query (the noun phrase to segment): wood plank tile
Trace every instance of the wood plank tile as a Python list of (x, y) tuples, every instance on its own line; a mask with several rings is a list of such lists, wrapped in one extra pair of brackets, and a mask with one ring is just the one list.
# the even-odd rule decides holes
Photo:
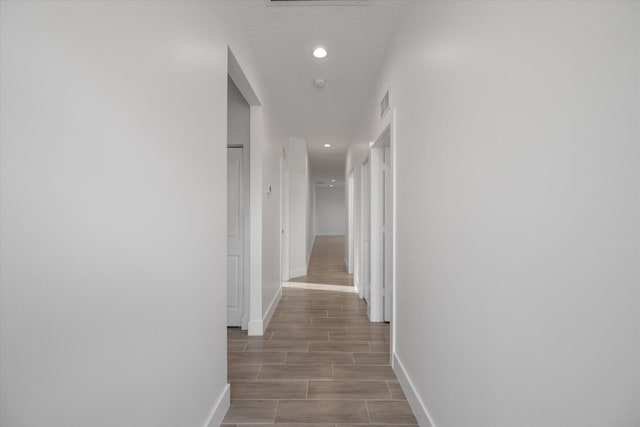
[(376, 341), (372, 342), (369, 342), (371, 352), (376, 352), (389, 353), (390, 351), (390, 343), (387, 341)]
[(267, 364), (284, 364), (286, 357), (286, 352), (228, 352), (228, 361), (229, 365), (244, 365)]
[(274, 340), (270, 341), (254, 341), (246, 343), (245, 352), (261, 351), (263, 352), (268, 351), (306, 351), (308, 347), (308, 343), (304, 340)]
[(229, 381), (242, 380), (254, 380), (260, 371), (261, 365), (229, 365), (227, 368), (227, 376)]
[(370, 400), (366, 402), (371, 420), (372, 423), (391, 424), (418, 424), (407, 401), (372, 401)]
[(333, 341), (383, 341), (387, 339), (384, 333), (380, 332), (357, 333), (347, 332), (337, 332), (333, 333), (330, 333), (330, 340)]
[(277, 319), (273, 319), (269, 322), (268, 326), (267, 331), (272, 331), (286, 329), (293, 329), (307, 325), (307, 326), (311, 326), (311, 316), (306, 320), (294, 321), (288, 320), (280, 321)]
[[(367, 424), (366, 427), (401, 427), (398, 424)], [(361, 424), (336, 424), (335, 427), (363, 427), (363, 425)], [(402, 427), (407, 427), (418, 426), (417, 424), (401, 424)], [(245, 425), (240, 426), (245, 427)]]
[(391, 381), (387, 381), (387, 384), (391, 394), (393, 400), (406, 400), (406, 397), (399, 383), (397, 382)]
[(293, 322), (298, 321), (306, 321), (313, 317), (327, 317), (327, 310), (314, 310), (311, 312), (300, 311), (298, 312), (286, 312), (274, 313), (271, 322), (278, 321), (289, 321)]
[(394, 373), (390, 366), (374, 366), (356, 365), (354, 366), (334, 366), (334, 379), (339, 380), (339, 379), (350, 380), (397, 380)]
[(328, 317), (362, 317), (368, 319), (366, 307), (364, 308), (360, 308), (356, 309), (351, 307), (347, 307), (343, 310), (328, 310)]
[(315, 422), (344, 423), (369, 423), (369, 419), (365, 402), (361, 400), (282, 400), (279, 404), (276, 416), (276, 422), (285, 423), (311, 423)]
[[(315, 423), (288, 423), (284, 424), (280, 423), (273, 424), (269, 424), (265, 426), (264, 424), (244, 424), (238, 427), (335, 427), (335, 424), (331, 423), (332, 424), (321, 423), (323, 424)], [(363, 427), (361, 424), (357, 427)], [(366, 426), (369, 427), (371, 426)]]
[(343, 365), (354, 364), (354, 359), (352, 353), (342, 352), (289, 352), (286, 359), (286, 365), (309, 365), (338, 364)]
[(361, 333), (370, 332), (370, 329), (367, 327), (371, 324), (367, 318), (357, 317), (325, 317), (315, 318), (315, 317), (311, 319), (311, 326), (321, 325), (344, 326), (344, 327), (351, 326), (364, 326), (360, 332)]
[(308, 399), (338, 400), (345, 399), (391, 399), (392, 397), (385, 381), (310, 381), (308, 391)]
[(370, 352), (370, 347), (368, 342), (357, 342), (313, 341), (309, 341), (309, 351), (329, 351), (352, 352)]
[(242, 331), (238, 328), (227, 328), (227, 338), (228, 342), (231, 341), (246, 341), (244, 342), (253, 341), (266, 341), (271, 339), (272, 333), (266, 333), (262, 336), (248, 336), (246, 331)]
[(390, 365), (390, 357), (389, 353), (354, 353), (354, 357), (356, 365), (379, 365), (386, 366)]
[(236, 401), (232, 401), (229, 409), (224, 419), (224, 423), (234, 423), (238, 424), (247, 423), (273, 423), (278, 405), (278, 400), (238, 400)]
[(299, 330), (291, 329), (289, 330), (280, 330), (274, 331), (273, 335), (273, 339), (280, 340), (329, 340), (329, 332), (323, 331), (303, 330)]
[(306, 399), (307, 393), (307, 381), (237, 381), (231, 383), (231, 401), (239, 400), (274, 399)]
[(332, 379), (332, 367), (328, 365), (263, 365), (257, 377), (258, 380), (275, 380), (298, 379)]
[(227, 344), (227, 351), (230, 352), (239, 352), (243, 351), (247, 344), (247, 342), (241, 341), (228, 341)]

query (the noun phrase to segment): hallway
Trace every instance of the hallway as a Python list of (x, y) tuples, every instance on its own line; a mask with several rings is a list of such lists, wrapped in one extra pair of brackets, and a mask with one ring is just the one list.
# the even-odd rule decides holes
[(250, 337), (238, 329), (228, 329), (228, 380), (231, 385), (231, 406), (222, 425), (227, 427), (253, 424), (302, 425), (319, 427), (348, 426), (353, 424), (400, 425), (418, 425), (414, 417), (393, 371), (389, 365), (389, 323), (370, 323), (366, 314), (366, 304), (355, 295), (338, 292), (283, 288), (283, 296), (264, 336)]
[(309, 261), (307, 275), (290, 279), (291, 282), (337, 285), (346, 286), (353, 286), (353, 274), (349, 274), (346, 269), (345, 242), (345, 236), (317, 236), (312, 251)]

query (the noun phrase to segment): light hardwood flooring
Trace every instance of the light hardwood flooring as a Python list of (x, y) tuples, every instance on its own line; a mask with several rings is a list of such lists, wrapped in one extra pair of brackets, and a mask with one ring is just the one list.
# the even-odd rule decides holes
[(231, 385), (231, 406), (226, 416), (223, 427), (268, 425), (284, 427), (350, 427), (354, 425), (418, 425), (389, 364), (389, 325), (384, 323), (369, 323), (366, 312), (366, 304), (355, 295), (339, 292), (284, 288), (283, 296), (263, 337), (248, 337), (246, 332), (235, 329), (228, 329), (228, 378)]
[(309, 261), (307, 275), (290, 279), (291, 282), (296, 282), (349, 286), (353, 286), (353, 274), (348, 274), (345, 264), (345, 236), (317, 236), (312, 251)]

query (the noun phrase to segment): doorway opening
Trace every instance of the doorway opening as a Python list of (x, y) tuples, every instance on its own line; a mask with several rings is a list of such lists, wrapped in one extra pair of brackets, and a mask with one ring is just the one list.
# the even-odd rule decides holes
[(249, 247), (249, 170), (250, 106), (229, 76), (228, 81), (227, 105), (228, 109), (227, 122), (227, 267), (227, 327), (241, 327), (247, 323), (245, 314), (247, 306), (245, 299), (246, 287), (246, 280), (249, 276), (247, 257), (245, 249)]
[(227, 259), (226, 289), (227, 311), (227, 327), (239, 327), (245, 331), (256, 314), (251, 310), (261, 305), (261, 290), (253, 285), (261, 268), (261, 255), (255, 254), (253, 249), (261, 238), (261, 229), (249, 225), (255, 221), (259, 211), (255, 200), (261, 193), (254, 182), (257, 175), (253, 170), (257, 163), (250, 160), (259, 154), (259, 146), (251, 147), (255, 136), (251, 130), (253, 118), (260, 106), (260, 102), (232, 52), (228, 48), (227, 105)]

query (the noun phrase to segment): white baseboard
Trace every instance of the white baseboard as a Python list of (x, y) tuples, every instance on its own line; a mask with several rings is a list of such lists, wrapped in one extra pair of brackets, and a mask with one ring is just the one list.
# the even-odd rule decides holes
[(307, 265), (297, 267), (293, 268), (290, 269), (290, 274), (291, 278), (294, 278), (302, 276), (306, 276), (307, 272)]
[(345, 233), (343, 232), (324, 232), (320, 233), (316, 233), (316, 236), (345, 236)]
[(436, 427), (424, 403), (417, 392), (401, 361), (394, 351), (393, 358), (393, 369), (396, 375), (411, 408), (418, 422), (419, 426), (424, 427)]
[(282, 286), (280, 286), (269, 307), (267, 311), (264, 315), (262, 323), (262, 336), (266, 330), (271, 319), (279, 303), (282, 296)]
[(209, 416), (208, 421), (205, 425), (205, 427), (219, 427), (222, 423), (230, 405), (230, 385), (226, 384), (221, 394), (215, 403)]
[(262, 336), (263, 334), (263, 321), (261, 320), (250, 320), (248, 323), (248, 335), (251, 336)]
[(282, 285), (274, 297), (266, 312), (261, 320), (250, 320), (248, 324), (248, 336), (263, 336), (282, 296)]

